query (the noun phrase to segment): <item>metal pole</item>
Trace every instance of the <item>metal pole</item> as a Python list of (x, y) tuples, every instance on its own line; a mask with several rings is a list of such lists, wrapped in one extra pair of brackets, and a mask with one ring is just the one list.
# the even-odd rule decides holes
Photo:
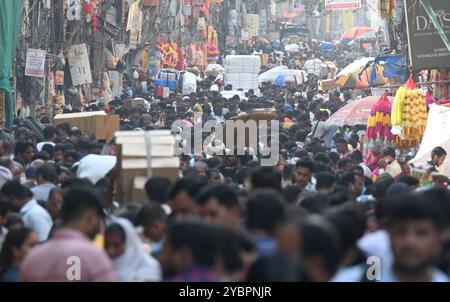
[[(450, 84), (450, 81), (433, 81), (429, 82), (420, 82), (416, 84), (418, 85), (425, 85), (442, 84)], [(370, 87), (373, 88), (395, 88), (403, 86), (403, 84), (398, 84), (394, 85), (387, 85), (375, 87)]]

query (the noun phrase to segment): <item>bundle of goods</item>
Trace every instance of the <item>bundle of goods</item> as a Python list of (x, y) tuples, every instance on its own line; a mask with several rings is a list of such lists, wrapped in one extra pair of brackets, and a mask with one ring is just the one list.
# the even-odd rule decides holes
[(216, 63), (217, 59), (219, 58), (220, 54), (219, 50), (217, 46), (217, 34), (215, 30), (213, 30), (211, 26), (210, 26), (208, 30), (208, 42), (206, 45), (207, 55), (207, 59), (208, 63)]
[(395, 137), (391, 131), (391, 111), (392, 107), (388, 97), (384, 95), (372, 106), (370, 115), (368, 119), (367, 126), (367, 130), (368, 148), (372, 150), (375, 146), (382, 147), (382, 148), (392, 144)]
[(197, 88), (197, 80), (196, 75), (190, 72), (185, 72), (183, 75), (182, 91), (183, 95), (187, 95), (191, 93), (196, 92)]
[(396, 94), (392, 108), (391, 116), (392, 128), (392, 134), (397, 135), (396, 142), (397, 146), (402, 149), (407, 149), (417, 146), (421, 141), (426, 126), (427, 118), (427, 108), (425, 98), (420, 89), (418, 89), (412, 78), (409, 78), (405, 85), (399, 88)]
[(147, 180), (151, 177), (164, 177), (174, 182), (178, 179), (179, 159), (176, 155), (176, 148), (175, 139), (169, 130), (154, 130), (152, 131), (119, 131), (115, 132), (115, 140), (117, 151), (117, 181), (116, 185), (117, 199), (122, 202), (144, 202), (148, 201), (144, 187)]
[(224, 67), (225, 71), (224, 76), (225, 85), (231, 84), (234, 90), (242, 89), (246, 92), (250, 89), (257, 91), (259, 85), (258, 78), (260, 71), (261, 64), (261, 60), (259, 56), (243, 55), (229, 55), (225, 58)]

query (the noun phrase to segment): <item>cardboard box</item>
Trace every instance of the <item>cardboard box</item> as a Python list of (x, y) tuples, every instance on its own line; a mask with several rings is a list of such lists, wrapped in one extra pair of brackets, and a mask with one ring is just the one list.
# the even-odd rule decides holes
[(77, 127), (84, 134), (94, 135), (96, 139), (101, 140), (106, 140), (111, 139), (114, 135), (114, 133), (120, 129), (120, 115), (108, 115), (103, 111), (99, 111), (97, 112), (84, 112), (80, 113), (60, 114), (56, 115), (53, 120), (53, 124), (56, 126), (65, 123), (69, 123), (71, 127)]
[[(178, 178), (180, 159), (174, 155), (175, 151), (175, 139), (171, 134), (170, 130), (157, 130), (148, 132), (126, 131), (119, 131), (115, 133), (118, 163), (117, 185), (116, 190), (119, 201), (124, 202), (146, 202), (147, 198), (145, 190), (145, 184), (149, 177), (163, 177), (168, 178), (173, 184)], [(150, 162), (151, 170), (148, 169), (149, 162), (147, 156), (150, 156)], [(149, 141), (147, 146), (147, 134)]]
[[(147, 174), (147, 170), (144, 166), (143, 168), (123, 169), (120, 171), (120, 175), (118, 184), (120, 187), (122, 195), (120, 201), (125, 202), (139, 202), (143, 199), (140, 197), (136, 197), (140, 200), (135, 200), (134, 197), (143, 195), (141, 194), (143, 193), (138, 191), (141, 190), (145, 195), (145, 189), (143, 189), (146, 181), (148, 180)], [(174, 184), (178, 178), (178, 174), (179, 170), (177, 166), (177, 168), (156, 168), (152, 169), (153, 177), (164, 177), (169, 179)]]
[(145, 190), (145, 184), (147, 180), (147, 178), (145, 177), (139, 176), (134, 178), (133, 182), (132, 193), (131, 198), (132, 202), (142, 203), (146, 203), (148, 201), (148, 197)]
[(337, 87), (335, 80), (331, 79), (329, 80), (324, 80), (318, 81), (318, 90), (326, 91), (329, 90), (333, 89)]

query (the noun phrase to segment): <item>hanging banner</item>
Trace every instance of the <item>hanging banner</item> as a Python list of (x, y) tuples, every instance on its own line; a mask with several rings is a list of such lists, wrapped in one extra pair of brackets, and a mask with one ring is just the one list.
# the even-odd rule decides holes
[(353, 28), (355, 26), (353, 25), (354, 21), (353, 12), (351, 11), (346, 11), (344, 12), (343, 13), (343, 21), (344, 31), (347, 31)]
[(138, 0), (131, 4), (131, 5), (129, 9), (127, 26), (126, 31), (130, 31), (132, 29), (132, 25), (136, 23), (138, 21), (135, 19), (139, 18), (139, 12), (140, 12), (139, 8), (140, 0)]
[(68, 53), (69, 68), (71, 73), (72, 81), (73, 86), (78, 86), (86, 84), (92, 84), (92, 76), (91, 71), (87, 49), (86, 44), (79, 44), (77, 45), (73, 45), (70, 49)]
[(248, 31), (249, 36), (251, 37), (255, 37), (259, 35), (259, 15), (255, 14), (247, 14), (245, 15), (244, 24), (244, 28), (247, 33)]
[(36, 77), (43, 78), (45, 74), (45, 65), (46, 51), (42, 50), (32, 49), (28, 49), (26, 59), (25, 76)]
[(328, 10), (350, 10), (357, 9), (361, 8), (361, 0), (325, 0), (325, 9)]
[(259, 31), (261, 35), (265, 35), (267, 32), (266, 33), (267, 21), (267, 16), (265, 8), (260, 11), (259, 24)]
[(56, 95), (55, 82), (55, 78), (53, 72), (50, 72), (48, 75), (48, 90), (49, 96), (54, 96)]
[(136, 49), (140, 42), (141, 38), (142, 22), (143, 16), (142, 12), (139, 12), (137, 18), (134, 18), (131, 29), (130, 34), (129, 50), (130, 49)]
[(419, 70), (431, 68), (441, 68), (450, 67), (450, 1), (434, 0), (405, 0), (405, 6), (407, 25), (408, 41), (410, 62), (414, 70)]

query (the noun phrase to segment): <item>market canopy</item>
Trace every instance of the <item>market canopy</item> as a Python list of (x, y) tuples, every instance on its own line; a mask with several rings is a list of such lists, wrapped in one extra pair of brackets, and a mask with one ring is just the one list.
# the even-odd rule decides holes
[(270, 70), (264, 73), (260, 74), (259, 78), (258, 79), (259, 83), (268, 82), (274, 83), (276, 81), (279, 76), (284, 76), (284, 82), (291, 82), (298, 84), (302, 84), (308, 80), (308, 78), (306, 72), (302, 70), (284, 69), (285, 68), (282, 69)]
[(376, 40), (376, 32), (374, 31), (370, 31), (357, 37), (348, 42), (348, 45), (353, 45), (353, 44), (361, 42), (361, 43), (372, 42)]
[(377, 31), (373, 28), (369, 27), (355, 27), (351, 29), (342, 34), (341, 39), (341, 43), (347, 44), (349, 42), (361, 36), (370, 32), (374, 32)]
[[(336, 125), (341, 127), (346, 125), (350, 126), (359, 125), (364, 125), (366, 124), (371, 111), (372, 107), (380, 98), (380, 96), (369, 96), (362, 99), (354, 100), (349, 103), (340, 109), (336, 112), (327, 120), (327, 124), (332, 125)], [(394, 97), (388, 97), (390, 102), (392, 103)]]
[(377, 66), (375, 73), (376, 77), (370, 86), (371, 75), (373, 66), (373, 62), (375, 59), (371, 57), (367, 57), (355, 61), (347, 66), (337, 74), (336, 79), (336, 84), (342, 89), (353, 89), (357, 88), (362, 89), (368, 88), (371, 86), (377, 86), (386, 84), (388, 80), (383, 77), (383, 66)]

